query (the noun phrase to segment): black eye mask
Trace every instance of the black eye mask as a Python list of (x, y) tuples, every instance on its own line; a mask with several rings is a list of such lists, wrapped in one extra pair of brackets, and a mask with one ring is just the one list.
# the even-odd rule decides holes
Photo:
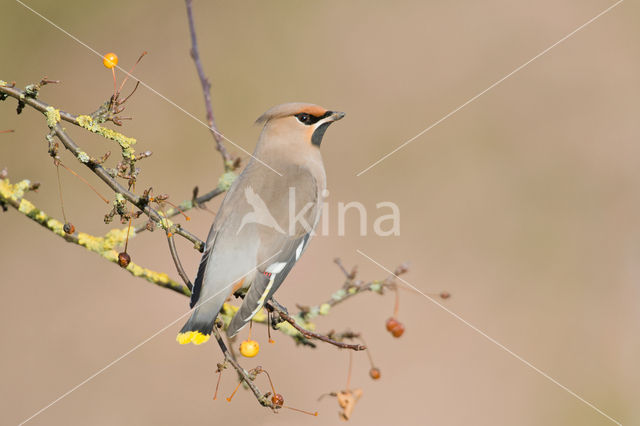
[(320, 120), (325, 118), (329, 116), (334, 112), (331, 111), (327, 111), (324, 115), (320, 116), (316, 116), (306, 113), (301, 113), (295, 114), (295, 117), (302, 123), (306, 125), (312, 125), (316, 123)]

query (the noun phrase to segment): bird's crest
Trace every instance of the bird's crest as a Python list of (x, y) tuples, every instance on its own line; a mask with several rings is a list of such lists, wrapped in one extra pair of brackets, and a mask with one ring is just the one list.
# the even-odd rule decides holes
[(265, 123), (272, 119), (290, 116), (300, 113), (306, 113), (315, 116), (323, 116), (327, 111), (326, 109), (318, 105), (306, 103), (286, 103), (280, 105), (274, 106), (263, 114), (256, 120), (256, 124)]

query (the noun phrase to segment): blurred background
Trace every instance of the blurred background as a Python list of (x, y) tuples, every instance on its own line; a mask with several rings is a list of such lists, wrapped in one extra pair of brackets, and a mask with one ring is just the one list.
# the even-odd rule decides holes
[[(383, 279), (388, 273), (357, 253), (357, 248), (390, 269), (407, 260), (412, 264), (405, 279), (425, 292), (450, 291), (446, 306), (623, 424), (640, 424), (640, 307), (640, 191), (638, 99), (640, 95), (640, 7), (626, 1), (360, 177), (357, 173), (613, 4), (607, 0), (348, 2), (216, 2), (194, 1), (203, 64), (213, 86), (213, 104), (220, 131), (248, 151), (253, 151), (260, 128), (251, 124), (267, 108), (286, 101), (306, 101), (347, 112), (347, 117), (329, 129), (322, 146), (328, 178), (331, 219), (329, 235), (317, 237), (278, 293), (280, 302), (290, 307), (321, 302), (342, 285), (343, 277), (332, 259), (340, 256), (348, 267), (357, 263), (361, 280)], [(68, 244), (11, 209), (1, 214), (0, 357), (0, 423), (18, 424), (186, 312), (188, 299), (136, 278), (82, 248)], [(393, 296), (363, 295), (336, 308), (331, 315), (318, 321), (319, 331), (350, 328), (363, 332), (382, 377), (372, 382), (365, 353), (355, 353), (352, 386), (365, 392), (354, 410), (351, 424), (516, 425), (606, 425), (612, 422), (425, 299), (403, 291), (398, 318), (407, 326), (403, 338), (393, 339), (383, 326), (393, 310)], [(181, 320), (32, 420), (30, 425), (115, 425), (236, 424), (285, 425), (339, 424), (337, 400), (318, 396), (345, 388), (348, 353), (322, 344), (314, 349), (296, 347), (290, 339), (275, 334), (276, 345), (268, 345), (264, 327), (253, 328), (263, 350), (244, 366), (267, 368), (288, 405), (321, 412), (317, 418), (285, 410), (276, 415), (260, 407), (249, 393), (241, 390), (232, 403), (224, 401), (238, 382), (233, 371), (224, 373), (219, 400), (212, 401), (220, 352), (215, 344), (182, 347), (174, 342)], [(142, 51), (149, 51), (134, 75), (204, 121), (202, 93), (191, 58), (185, 7), (179, 0), (86, 2), (29, 0), (27, 4), (102, 54), (114, 50), (127, 70)], [(46, 76), (63, 82), (43, 88), (39, 98), (71, 113), (89, 113), (112, 94), (114, 82), (100, 58), (19, 4), (8, 0), (2, 3), (0, 78), (23, 87)], [(214, 187), (223, 168), (207, 128), (141, 86), (127, 106), (124, 134), (138, 139), (137, 151), (152, 150), (154, 155), (143, 163), (138, 188), (150, 186), (177, 202), (189, 198), (195, 184), (204, 191)], [(46, 151), (46, 123), (40, 114), (29, 108), (16, 117), (14, 99), (0, 103), (0, 129), (15, 129), (15, 133), (0, 135), (0, 167), (7, 166), (12, 182), (27, 178), (43, 184), (29, 199), (50, 214), (61, 218), (54, 167)], [(86, 186), (62, 171), (67, 216), (80, 231), (101, 235), (111, 228), (102, 222), (106, 207)], [(128, 244), (133, 261), (177, 277), (162, 232), (140, 234)], [(401, 235), (377, 238), (371, 231), (380, 201), (393, 201), (401, 208)], [(360, 237), (356, 212), (348, 216), (346, 237), (337, 237), (337, 202), (361, 201), (369, 210), (368, 237)], [(118, 149), (113, 143), (66, 125), (73, 137), (94, 157)], [(204, 239), (214, 216), (205, 211), (193, 211), (189, 229)], [(178, 238), (182, 262), (193, 277), (200, 255)], [(63, 159), (107, 194), (107, 188), (64, 152)], [(220, 199), (208, 205), (216, 211)]]

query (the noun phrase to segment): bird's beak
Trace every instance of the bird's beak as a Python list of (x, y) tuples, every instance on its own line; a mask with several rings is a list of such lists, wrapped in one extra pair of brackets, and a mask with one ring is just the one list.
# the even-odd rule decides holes
[(345, 116), (345, 113), (343, 112), (335, 111), (331, 111), (331, 113), (329, 116), (329, 121), (334, 122), (332, 121), (337, 121), (341, 119)]

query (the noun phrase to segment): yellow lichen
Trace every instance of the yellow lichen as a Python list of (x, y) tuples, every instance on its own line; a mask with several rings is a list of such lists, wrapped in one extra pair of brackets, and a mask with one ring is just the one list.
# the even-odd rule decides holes
[(135, 150), (131, 147), (136, 143), (136, 138), (131, 138), (124, 135), (111, 129), (101, 126), (93, 120), (93, 118), (87, 115), (81, 115), (77, 117), (77, 121), (80, 126), (94, 133), (99, 134), (104, 137), (118, 142), (121, 147), (123, 157), (130, 159), (134, 159)]
[(21, 199), (20, 202), (18, 210), (22, 213), (26, 215), (29, 215), (35, 208), (35, 207), (32, 203), (25, 199)]
[[(127, 228), (110, 230), (104, 237), (98, 237), (85, 233), (79, 232), (76, 239), (65, 233), (63, 223), (49, 216), (23, 197), (25, 193), (31, 186), (30, 180), (24, 180), (12, 185), (8, 179), (1, 179), (0, 184), (0, 199), (15, 208), (24, 215), (46, 227), (53, 232), (69, 241), (80, 245), (114, 263), (118, 262), (118, 253), (114, 247), (123, 245), (127, 236)], [(158, 272), (142, 267), (132, 262), (128, 265), (127, 270), (135, 276), (140, 277), (158, 285), (176, 290), (190, 297), (188, 288), (172, 280), (166, 273)], [(129, 238), (135, 236), (135, 230), (130, 230)]]
[(63, 223), (55, 219), (51, 218), (49, 218), (46, 223), (47, 228), (48, 228), (53, 232), (58, 235), (64, 237), (66, 234), (63, 229), (64, 225)]
[(0, 183), (0, 195), (7, 199), (11, 199), (15, 201), (19, 201), (24, 195), (28, 190), (31, 185), (30, 181), (26, 179), (19, 182), (15, 184), (11, 184), (8, 179), (3, 179)]
[(46, 108), (46, 110), (45, 114), (47, 118), (47, 124), (49, 128), (53, 129), (61, 119), (59, 110), (56, 109), (50, 106)]
[(328, 303), (324, 303), (320, 305), (319, 312), (320, 315), (327, 315), (329, 312), (331, 307)]
[(235, 180), (237, 176), (234, 172), (230, 171), (228, 171), (220, 176), (217, 187), (222, 190), (227, 191), (231, 186)]
[(83, 163), (86, 163), (90, 161), (90, 157), (87, 153), (83, 151), (79, 151), (77, 154), (77, 158)]
[[(118, 228), (110, 230), (104, 237), (98, 237), (81, 232), (78, 233), (78, 243), (92, 251), (99, 252), (97, 253), (105, 254), (110, 251), (113, 251), (116, 246), (124, 244), (127, 233), (127, 228), (117, 229)], [(108, 260), (117, 260), (117, 252)], [(129, 237), (131, 238), (135, 236), (135, 231), (131, 230)]]

